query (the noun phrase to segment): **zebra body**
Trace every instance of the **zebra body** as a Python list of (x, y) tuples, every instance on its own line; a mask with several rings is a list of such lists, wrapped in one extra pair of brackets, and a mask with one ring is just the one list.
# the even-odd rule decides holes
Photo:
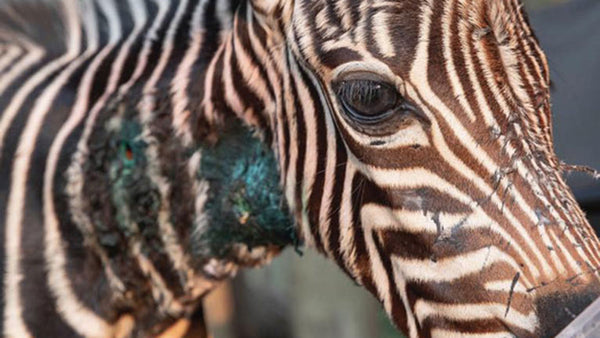
[(411, 336), (538, 336), (555, 334), (598, 295), (599, 242), (561, 176), (563, 169), (552, 148), (548, 66), (518, 1), (511, 0), (284, 1), (160, 0), (68, 0), (51, 2), (7, 2), (0, 5), (0, 195), (4, 276), (3, 330), (7, 336), (73, 335), (94, 336), (158, 334), (175, 320), (192, 317), (202, 296), (239, 266), (265, 264), (285, 244), (234, 245), (229, 258), (207, 255), (197, 245), (216, 222), (206, 207), (214, 188), (200, 170), (208, 150), (228, 135), (228, 127), (240, 122), (252, 130), (271, 148), (278, 165), (282, 189), (300, 239), (337, 262), (348, 275), (376, 296), (399, 329)]

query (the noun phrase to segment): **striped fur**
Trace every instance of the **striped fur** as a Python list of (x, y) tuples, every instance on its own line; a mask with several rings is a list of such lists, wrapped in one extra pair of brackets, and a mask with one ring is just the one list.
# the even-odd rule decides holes
[[(141, 336), (162, 332), (177, 319), (193, 317), (202, 296), (240, 266), (266, 263), (280, 248), (241, 248), (232, 260), (195, 256), (192, 241), (212, 224), (204, 208), (210, 186), (197, 174), (202, 154), (197, 145), (218, 139), (221, 128), (238, 119), (258, 132), (278, 158), (282, 186), (303, 242), (333, 259), (350, 276), (376, 296), (399, 329), (411, 336), (527, 336), (554, 335), (600, 293), (597, 268), (600, 264), (599, 242), (561, 176), (561, 167), (553, 151), (547, 63), (517, 0), (405, 0), (383, 1), (266, 0), (238, 1), (204, 0), (59, 0), (6, 2), (0, 5), (0, 194), (4, 276), (3, 330), (7, 336), (109, 336), (123, 333)], [(350, 75), (382, 78), (416, 108), (398, 122), (365, 129), (350, 121), (333, 86)], [(134, 210), (123, 207), (129, 202), (139, 206)], [(141, 165), (126, 164), (141, 158)]]

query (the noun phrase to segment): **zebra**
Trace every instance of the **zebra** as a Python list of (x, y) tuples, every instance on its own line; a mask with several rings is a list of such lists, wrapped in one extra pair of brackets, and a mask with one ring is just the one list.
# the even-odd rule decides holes
[[(548, 65), (519, 0), (177, 0), (29, 0), (0, 2), (0, 213), (3, 276), (2, 329), (5, 336), (141, 336), (193, 332), (193, 321), (201, 322), (201, 297), (240, 268), (268, 263), (286, 244), (307, 245), (333, 260), (352, 279), (376, 296), (398, 329), (409, 336), (459, 337), (554, 336), (599, 295), (600, 243), (561, 175), (572, 168), (560, 162), (553, 151)], [(207, 208), (215, 187), (201, 172), (208, 154), (221, 142), (247, 132), (252, 135), (236, 144), (258, 142), (266, 147), (276, 165), (283, 210), (293, 221), (292, 233), (279, 242), (233, 243), (227, 256), (206, 254), (195, 241), (220, 224)], [(238, 226), (247, 224), (248, 214), (240, 214)]]

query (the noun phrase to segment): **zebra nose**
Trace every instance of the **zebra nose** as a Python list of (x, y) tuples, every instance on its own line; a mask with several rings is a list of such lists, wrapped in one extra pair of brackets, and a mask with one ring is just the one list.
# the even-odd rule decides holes
[(536, 310), (540, 323), (540, 336), (545, 337), (554, 337), (572, 321), (595, 300), (600, 296), (600, 289), (597, 287), (593, 288), (587, 288), (575, 293), (566, 293), (557, 292), (542, 296), (536, 302)]

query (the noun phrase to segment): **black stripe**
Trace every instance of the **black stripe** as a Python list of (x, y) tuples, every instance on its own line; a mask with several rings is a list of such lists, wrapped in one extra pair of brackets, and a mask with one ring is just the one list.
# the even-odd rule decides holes
[(314, 117), (316, 121), (314, 133), (316, 137), (316, 149), (308, 149), (306, 150), (316, 152), (316, 160), (317, 162), (313, 185), (311, 188), (311, 194), (308, 201), (307, 209), (311, 232), (315, 240), (315, 245), (318, 250), (324, 250), (322, 241), (326, 241), (325, 234), (320, 233), (319, 220), (322, 204), (324, 202), (323, 196), (326, 173), (326, 167), (328, 151), (327, 146), (327, 128), (325, 118), (326, 111), (319, 99), (318, 89), (314, 87), (303, 67), (299, 67), (300, 78), (313, 99), (311, 103), (313, 108)]
[[(287, 179), (287, 175), (284, 174), (288, 172), (290, 162), (290, 136), (289, 125), (287, 115), (287, 104), (284, 102), (280, 102), (281, 115), (281, 119), (280, 124), (283, 131), (283, 139), (279, 141), (281, 142), (284, 153), (279, 156), (283, 160), (282, 169), (283, 176), (286, 184), (288, 184)], [(284, 100), (286, 99), (285, 94), (281, 93)], [(283, 92), (287, 89), (282, 89)]]
[[(295, 178), (293, 183), (295, 187), (295, 199), (294, 203), (296, 208), (295, 213), (297, 220), (301, 221), (304, 210), (303, 199), (304, 193), (303, 189), (304, 183), (304, 172), (306, 152), (306, 127), (303, 107), (299, 99), (298, 89), (296, 85), (295, 78), (292, 74), (290, 81), (290, 88), (288, 89), (293, 97), (295, 110), (294, 111), (296, 131), (296, 152), (297, 154), (296, 163), (290, 163), (290, 165), (295, 165)], [(295, 62), (287, 58), (289, 68), (291, 69), (291, 62)], [(287, 186), (293, 182), (286, 182)], [(288, 156), (292, 156), (289, 153)]]
[(360, 272), (360, 276), (359, 278), (363, 286), (373, 294), (377, 296), (377, 290), (373, 279), (370, 256), (368, 251), (361, 218), (361, 211), (363, 204), (363, 198), (364, 186), (368, 182), (366, 177), (357, 172), (353, 178), (351, 186), (351, 191), (345, 191), (344, 194), (350, 194), (351, 198), (352, 216), (352, 224), (354, 231), (354, 241), (353, 241), (355, 252), (355, 266)]
[(153, 41), (151, 45), (150, 52), (147, 58), (147, 64), (142, 77), (147, 78), (151, 76), (157, 66), (163, 52), (163, 43), (165, 39), (168, 30), (175, 15), (178, 5), (178, 1), (173, 1), (168, 9), (164, 19), (156, 33), (156, 37)]
[(346, 150), (339, 134), (336, 132), (336, 142), (337, 148), (335, 153), (336, 157), (336, 162), (334, 174), (334, 183), (332, 191), (331, 201), (329, 206), (328, 215), (330, 219), (329, 228), (329, 248), (337, 263), (350, 278), (355, 279), (355, 277), (350, 271), (344, 260), (340, 245), (341, 238), (340, 235), (340, 208), (344, 191), (344, 183), (346, 174), (347, 158)]
[(220, 25), (216, 16), (216, 1), (212, 0), (207, 3), (202, 17), (205, 36), (202, 42), (196, 59), (192, 67), (188, 76), (192, 80), (186, 91), (189, 100), (189, 107), (191, 111), (191, 115), (190, 122), (192, 134), (195, 140), (201, 140), (212, 132), (207, 128), (208, 124), (205, 118), (205, 113), (197, 108), (202, 106), (202, 101), (206, 95), (212, 95), (212, 93), (205, 93), (204, 83), (204, 75), (213, 57), (219, 48), (219, 33)]
[(94, 103), (105, 93), (111, 73), (113, 64), (120, 48), (122, 47), (122, 43), (119, 43), (116, 47), (116, 49), (112, 50), (104, 59), (96, 70), (96, 72), (92, 81), (92, 87), (89, 96), (88, 107), (93, 107)]
[[(158, 9), (157, 4), (153, 2), (148, 2), (143, 5), (146, 7), (147, 15), (147, 19), (144, 25), (140, 30), (140, 34), (131, 45), (129, 53), (125, 60), (121, 74), (119, 80), (120, 84), (127, 82), (132, 76), (134, 72), (138, 62), (139, 57), (146, 39), (146, 32), (151, 28), (154, 23), (152, 19), (156, 17)], [(135, 15), (135, 13), (131, 13), (131, 15)]]
[[(24, 277), (20, 285), (20, 292), (23, 303), (23, 320), (34, 336), (43, 336), (48, 332), (52, 332), (62, 336), (74, 336), (72, 330), (63, 320), (56, 307), (48, 305), (55, 303), (48, 285), (48, 278), (45, 265), (44, 246), (43, 188), (45, 168), (49, 149), (56, 135), (70, 114), (72, 105), (75, 100), (75, 94), (72, 90), (71, 84), (79, 82), (83, 74), (83, 70), (89, 65), (89, 61), (81, 66), (70, 78), (68, 83), (48, 107), (49, 111), (46, 115), (32, 154), (30, 169), (27, 175), (27, 180), (22, 232), (22, 272)], [(46, 323), (43, 327), (40, 323)]]
[(231, 64), (231, 73), (225, 75), (232, 78), (233, 88), (239, 95), (239, 96), (246, 110), (250, 106), (252, 110), (252, 118), (257, 119), (257, 126), (258, 130), (264, 131), (268, 134), (269, 131), (268, 126), (268, 122), (265, 117), (265, 104), (262, 99), (260, 99), (248, 85), (244, 79), (242, 74), (241, 67), (251, 67), (251, 65), (240, 65), (237, 59), (235, 45), (232, 40), (231, 45), (232, 51), (232, 55), (229, 61)]
[[(372, 236), (379, 257), (386, 272), (386, 276), (388, 283), (388, 291), (390, 296), (391, 310), (389, 314), (397, 328), (403, 332), (408, 332), (408, 319), (406, 311), (405, 311), (403, 302), (399, 294), (394, 277), (394, 272), (391, 260), (391, 256), (385, 252), (380, 239), (377, 233), (373, 231)], [(417, 327), (417, 331), (419, 332), (418, 321), (415, 320)], [(404, 288), (408, 291), (408, 289)]]

